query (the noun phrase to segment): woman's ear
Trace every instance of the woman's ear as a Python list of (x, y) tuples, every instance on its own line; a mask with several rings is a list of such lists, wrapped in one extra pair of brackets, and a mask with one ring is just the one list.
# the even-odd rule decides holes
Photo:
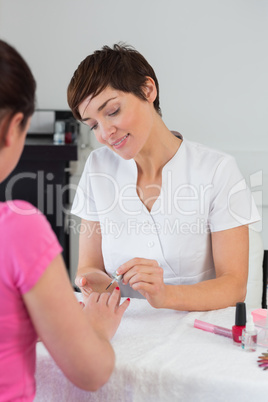
[(21, 133), (21, 123), (24, 117), (23, 113), (19, 112), (18, 111), (8, 122), (7, 126), (5, 129), (6, 133), (4, 137), (4, 145), (8, 147), (12, 145), (13, 141), (15, 141), (17, 140), (17, 136)]
[(154, 80), (150, 77), (148, 76), (143, 88), (143, 91), (146, 98), (149, 103), (153, 103), (155, 100), (157, 95), (157, 91), (156, 86)]

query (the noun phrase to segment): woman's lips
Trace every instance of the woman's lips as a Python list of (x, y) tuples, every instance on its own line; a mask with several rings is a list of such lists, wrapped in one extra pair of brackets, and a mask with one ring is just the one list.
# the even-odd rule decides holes
[(116, 148), (119, 148), (122, 144), (123, 146), (123, 144), (129, 135), (128, 133), (127, 135), (126, 135), (119, 140), (115, 142), (112, 144), (111, 145)]

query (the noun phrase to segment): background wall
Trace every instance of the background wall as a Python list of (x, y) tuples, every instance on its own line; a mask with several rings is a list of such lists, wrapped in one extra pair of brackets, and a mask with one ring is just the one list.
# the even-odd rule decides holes
[[(116, 42), (123, 41), (133, 45), (145, 56), (155, 69), (160, 85), (160, 98), (164, 121), (170, 129), (176, 129), (189, 139), (219, 148), (235, 155), (242, 171), (263, 208), (263, 240), (268, 249), (268, 194), (268, 164), (267, 160), (268, 142), (267, 112), (268, 102), (268, 51), (268, 1), (263, 0), (117, 0), (0, 0), (0, 37), (12, 44), (25, 56), (38, 82), (37, 99), (39, 108), (67, 108), (66, 89), (71, 76), (81, 60), (94, 50), (106, 44), (111, 45)], [(91, 139), (91, 145), (96, 146), (95, 141)]]

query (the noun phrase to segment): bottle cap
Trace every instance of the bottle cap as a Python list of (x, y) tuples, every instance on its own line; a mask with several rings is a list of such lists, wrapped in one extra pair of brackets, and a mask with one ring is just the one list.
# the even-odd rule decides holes
[(112, 274), (113, 280), (114, 278), (117, 282), (122, 280), (123, 275), (118, 275), (116, 271)]
[(255, 326), (253, 321), (253, 317), (251, 313), (250, 313), (248, 317), (248, 319), (246, 323), (246, 331), (249, 332), (253, 332), (255, 330)]
[(240, 326), (245, 326), (246, 324), (246, 306), (244, 302), (238, 302), (236, 305), (236, 306), (235, 325)]
[(55, 132), (58, 133), (64, 133), (65, 131), (65, 125), (64, 121), (56, 121), (55, 124)]

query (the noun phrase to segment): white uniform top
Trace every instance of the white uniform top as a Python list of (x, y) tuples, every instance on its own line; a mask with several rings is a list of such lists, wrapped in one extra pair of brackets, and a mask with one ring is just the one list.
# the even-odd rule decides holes
[[(168, 284), (192, 284), (216, 277), (212, 254), (211, 233), (259, 221), (259, 215), (251, 194), (241, 174), (233, 157), (224, 153), (184, 139), (178, 151), (162, 170), (162, 186), (160, 194), (149, 213), (136, 192), (137, 174), (137, 167), (134, 160), (125, 160), (106, 147), (99, 148), (91, 153), (87, 161), (77, 189), (71, 212), (87, 220), (100, 222), (102, 241), (102, 251), (106, 272), (111, 274), (123, 263), (135, 257), (155, 259), (164, 270), (164, 282)], [(137, 296), (137, 292), (122, 285), (123, 295)]]

